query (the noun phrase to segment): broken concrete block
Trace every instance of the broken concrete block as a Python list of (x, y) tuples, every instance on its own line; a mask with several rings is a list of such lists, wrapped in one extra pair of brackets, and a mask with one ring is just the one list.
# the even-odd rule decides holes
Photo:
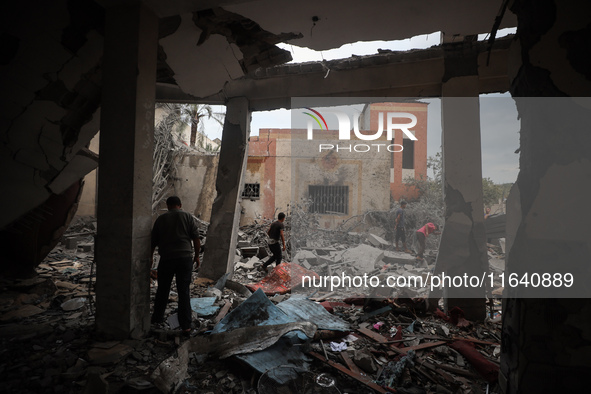
[(214, 297), (218, 300), (222, 298), (223, 294), (223, 292), (217, 288), (211, 287), (202, 295), (205, 297)]
[(310, 264), (315, 264), (317, 260), (317, 257), (313, 252), (305, 250), (301, 250), (295, 255), (294, 260), (295, 261), (301, 261), (305, 260)]
[(82, 308), (85, 304), (87, 300), (87, 299), (83, 297), (78, 297), (80, 298), (74, 298), (67, 301), (61, 304), (60, 307), (65, 311), (71, 311), (76, 310)]
[(362, 350), (355, 350), (353, 357), (353, 360), (356, 365), (364, 371), (369, 374), (373, 374), (377, 372), (377, 366), (374, 360), (372, 355), (364, 349)]
[(500, 272), (504, 272), (505, 270), (505, 260), (494, 257), (489, 259), (489, 265), (491, 269)]
[(252, 256), (247, 262), (248, 265), (252, 265), (254, 267), (256, 263), (259, 263), (260, 261), (260, 259), (256, 256)]
[(240, 262), (235, 264), (235, 269), (239, 269), (242, 268), (248, 270), (250, 270), (254, 269), (256, 265), (260, 265), (261, 263), (260, 259), (258, 257), (254, 256), (243, 263)]
[(379, 237), (384, 237), (386, 232), (386, 230), (382, 227), (373, 227), (368, 230), (368, 233), (375, 235)]
[(240, 251), (243, 257), (249, 257), (256, 256), (260, 247), (256, 246), (254, 247), (244, 247), (240, 248)]
[(167, 318), (167, 322), (170, 328), (174, 330), (180, 327), (180, 324), (178, 320), (178, 314), (176, 313)]
[(107, 394), (109, 391), (109, 385), (107, 381), (101, 375), (101, 371), (89, 370), (87, 376), (87, 380), (85, 388), (83, 392), (85, 394)]
[(326, 247), (324, 248), (316, 248), (314, 249), (314, 253), (318, 256), (323, 256), (330, 255), (330, 253), (336, 251), (336, 249), (332, 247)]
[(504, 238), (500, 238), (498, 239), (502, 252), (502, 253), (506, 253), (505, 248), (506, 243), (506, 239)]
[(373, 245), (373, 246), (380, 247), (385, 247), (390, 245), (390, 243), (378, 236), (370, 233), (367, 237), (367, 241)]
[(250, 243), (249, 242), (244, 240), (239, 240), (238, 243), (237, 247), (241, 249), (244, 248), (250, 247)]
[(266, 248), (263, 246), (259, 246), (259, 249), (257, 255), (258, 258), (263, 258), (269, 256), (269, 255)]
[(90, 252), (93, 250), (94, 244), (92, 243), (82, 243), (77, 246), (82, 249), (82, 252)]
[(384, 252), (381, 250), (365, 244), (361, 244), (354, 248), (347, 250), (343, 255), (343, 260), (354, 263), (352, 265), (360, 272), (369, 272), (375, 269), (377, 263), (381, 261), (384, 256)]
[(303, 260), (298, 263), (307, 269), (311, 269), (312, 268), (311, 264), (309, 264), (307, 260)]
[(331, 255), (331, 259), (336, 263), (339, 263), (343, 261), (343, 255), (345, 251), (346, 250), (340, 250), (342, 251), (331, 252), (330, 257)]
[(383, 259), (384, 262), (390, 264), (398, 264), (402, 265), (409, 264), (414, 264), (415, 258), (411, 255), (406, 253), (400, 252), (389, 251), (385, 251)]
[(98, 344), (94, 347), (88, 351), (89, 362), (93, 364), (100, 365), (116, 363), (128, 355), (133, 351), (133, 348), (127, 345), (121, 343), (117, 343), (110, 347), (106, 348), (102, 347), (101, 344)]
[(186, 342), (178, 348), (175, 354), (162, 362), (154, 371), (150, 377), (156, 387), (164, 393), (175, 392), (179, 389), (187, 377), (187, 371), (189, 363), (189, 342)]
[(324, 264), (331, 265), (337, 263), (329, 256), (318, 256), (317, 263), (318, 264)]
[(67, 238), (66, 237), (65, 244), (66, 249), (76, 249), (78, 245), (78, 239), (76, 238)]
[(3, 321), (8, 321), (12, 319), (20, 319), (36, 315), (45, 312), (45, 310), (33, 305), (26, 305), (14, 310), (13, 310), (0, 316), (0, 321), (5, 322)]

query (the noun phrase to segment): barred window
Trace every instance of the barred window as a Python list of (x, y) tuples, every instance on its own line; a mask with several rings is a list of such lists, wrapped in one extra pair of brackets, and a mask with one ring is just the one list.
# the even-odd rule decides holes
[(410, 139), (403, 139), (403, 149), (402, 168), (405, 169), (414, 169), (414, 145), (415, 141)]
[(258, 183), (246, 183), (245, 182), (244, 187), (242, 194), (242, 198), (256, 199), (260, 198), (260, 184)]
[(337, 215), (344, 214), (348, 214), (349, 190), (349, 186), (333, 186), (313, 185), (309, 185), (309, 197), (311, 201), (311, 204), (309, 209), (311, 213), (328, 214), (333, 214)]

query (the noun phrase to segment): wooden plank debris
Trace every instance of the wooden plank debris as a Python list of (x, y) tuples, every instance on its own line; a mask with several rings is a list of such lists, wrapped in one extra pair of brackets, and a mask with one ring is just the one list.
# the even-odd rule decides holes
[(342, 365), (327, 359), (323, 356), (315, 352), (309, 352), (308, 354), (333, 367), (353, 378), (370, 388), (380, 393), (388, 393), (393, 391), (388, 391), (383, 388), (375, 383), (371, 381), (371, 379), (366, 376), (354, 372), (348, 369)]

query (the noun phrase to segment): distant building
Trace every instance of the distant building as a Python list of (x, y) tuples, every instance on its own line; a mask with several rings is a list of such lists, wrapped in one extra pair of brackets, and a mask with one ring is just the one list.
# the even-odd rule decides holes
[[(393, 141), (387, 141), (385, 130), (379, 139), (372, 141), (363, 141), (353, 135), (351, 141), (338, 143), (338, 131), (325, 131), (315, 134), (313, 142), (306, 139), (307, 131), (300, 129), (261, 129), (258, 136), (250, 137), (248, 161), (242, 192), (242, 211), (241, 224), (251, 223), (258, 218), (274, 218), (279, 211), (289, 212), (291, 203), (308, 204), (307, 210), (319, 214), (321, 226), (328, 228), (356, 215), (372, 210), (388, 210), (392, 200), (417, 196), (417, 191), (405, 184), (407, 178), (419, 179), (427, 176), (427, 103), (378, 103), (367, 105), (360, 117), (360, 129), (363, 134), (374, 134), (378, 129), (379, 114), (394, 112), (411, 113), (417, 117), (417, 125), (409, 130), (418, 140), (411, 140), (400, 130), (395, 130)], [(322, 142), (339, 146), (332, 149), (317, 149)], [(348, 147), (360, 145), (357, 152)], [(369, 148), (369, 152), (362, 152)]]

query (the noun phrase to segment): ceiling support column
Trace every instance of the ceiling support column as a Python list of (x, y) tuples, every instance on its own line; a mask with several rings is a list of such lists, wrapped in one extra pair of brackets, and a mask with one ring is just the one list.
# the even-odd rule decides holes
[[(451, 277), (474, 278), (482, 279), (484, 273), (488, 271), (488, 261), (485, 235), (483, 205), (480, 121), (477, 75), (452, 77), (443, 83), (442, 114), (443, 182), (445, 205), (445, 222), (436, 264), (436, 274), (443, 274)], [(474, 285), (475, 281), (465, 282), (459, 287), (458, 282), (445, 286), (443, 292), (446, 310), (457, 307), (463, 310), (467, 319), (482, 321), (485, 317), (485, 286)]]
[(216, 181), (216, 188), (217, 194), (212, 208), (211, 221), (207, 237), (205, 251), (200, 276), (216, 280), (228, 272), (233, 272), (236, 242), (241, 211), (239, 202), (242, 189), (242, 182), (248, 156), (248, 141), (250, 130), (250, 115), (249, 102), (245, 97), (231, 98), (227, 104), (227, 110), (222, 135), (222, 142)]
[(143, 5), (139, 4), (108, 7), (106, 11), (106, 31), (103, 62), (103, 86), (102, 97), (98, 201), (97, 217), (98, 229), (96, 252), (97, 272), (96, 326), (99, 333), (107, 337), (120, 338), (140, 338), (149, 330), (150, 314), (150, 292), (149, 271), (150, 235), (152, 220), (151, 200), (152, 180), (152, 163), (154, 132), (154, 111), (158, 28), (158, 18)]

